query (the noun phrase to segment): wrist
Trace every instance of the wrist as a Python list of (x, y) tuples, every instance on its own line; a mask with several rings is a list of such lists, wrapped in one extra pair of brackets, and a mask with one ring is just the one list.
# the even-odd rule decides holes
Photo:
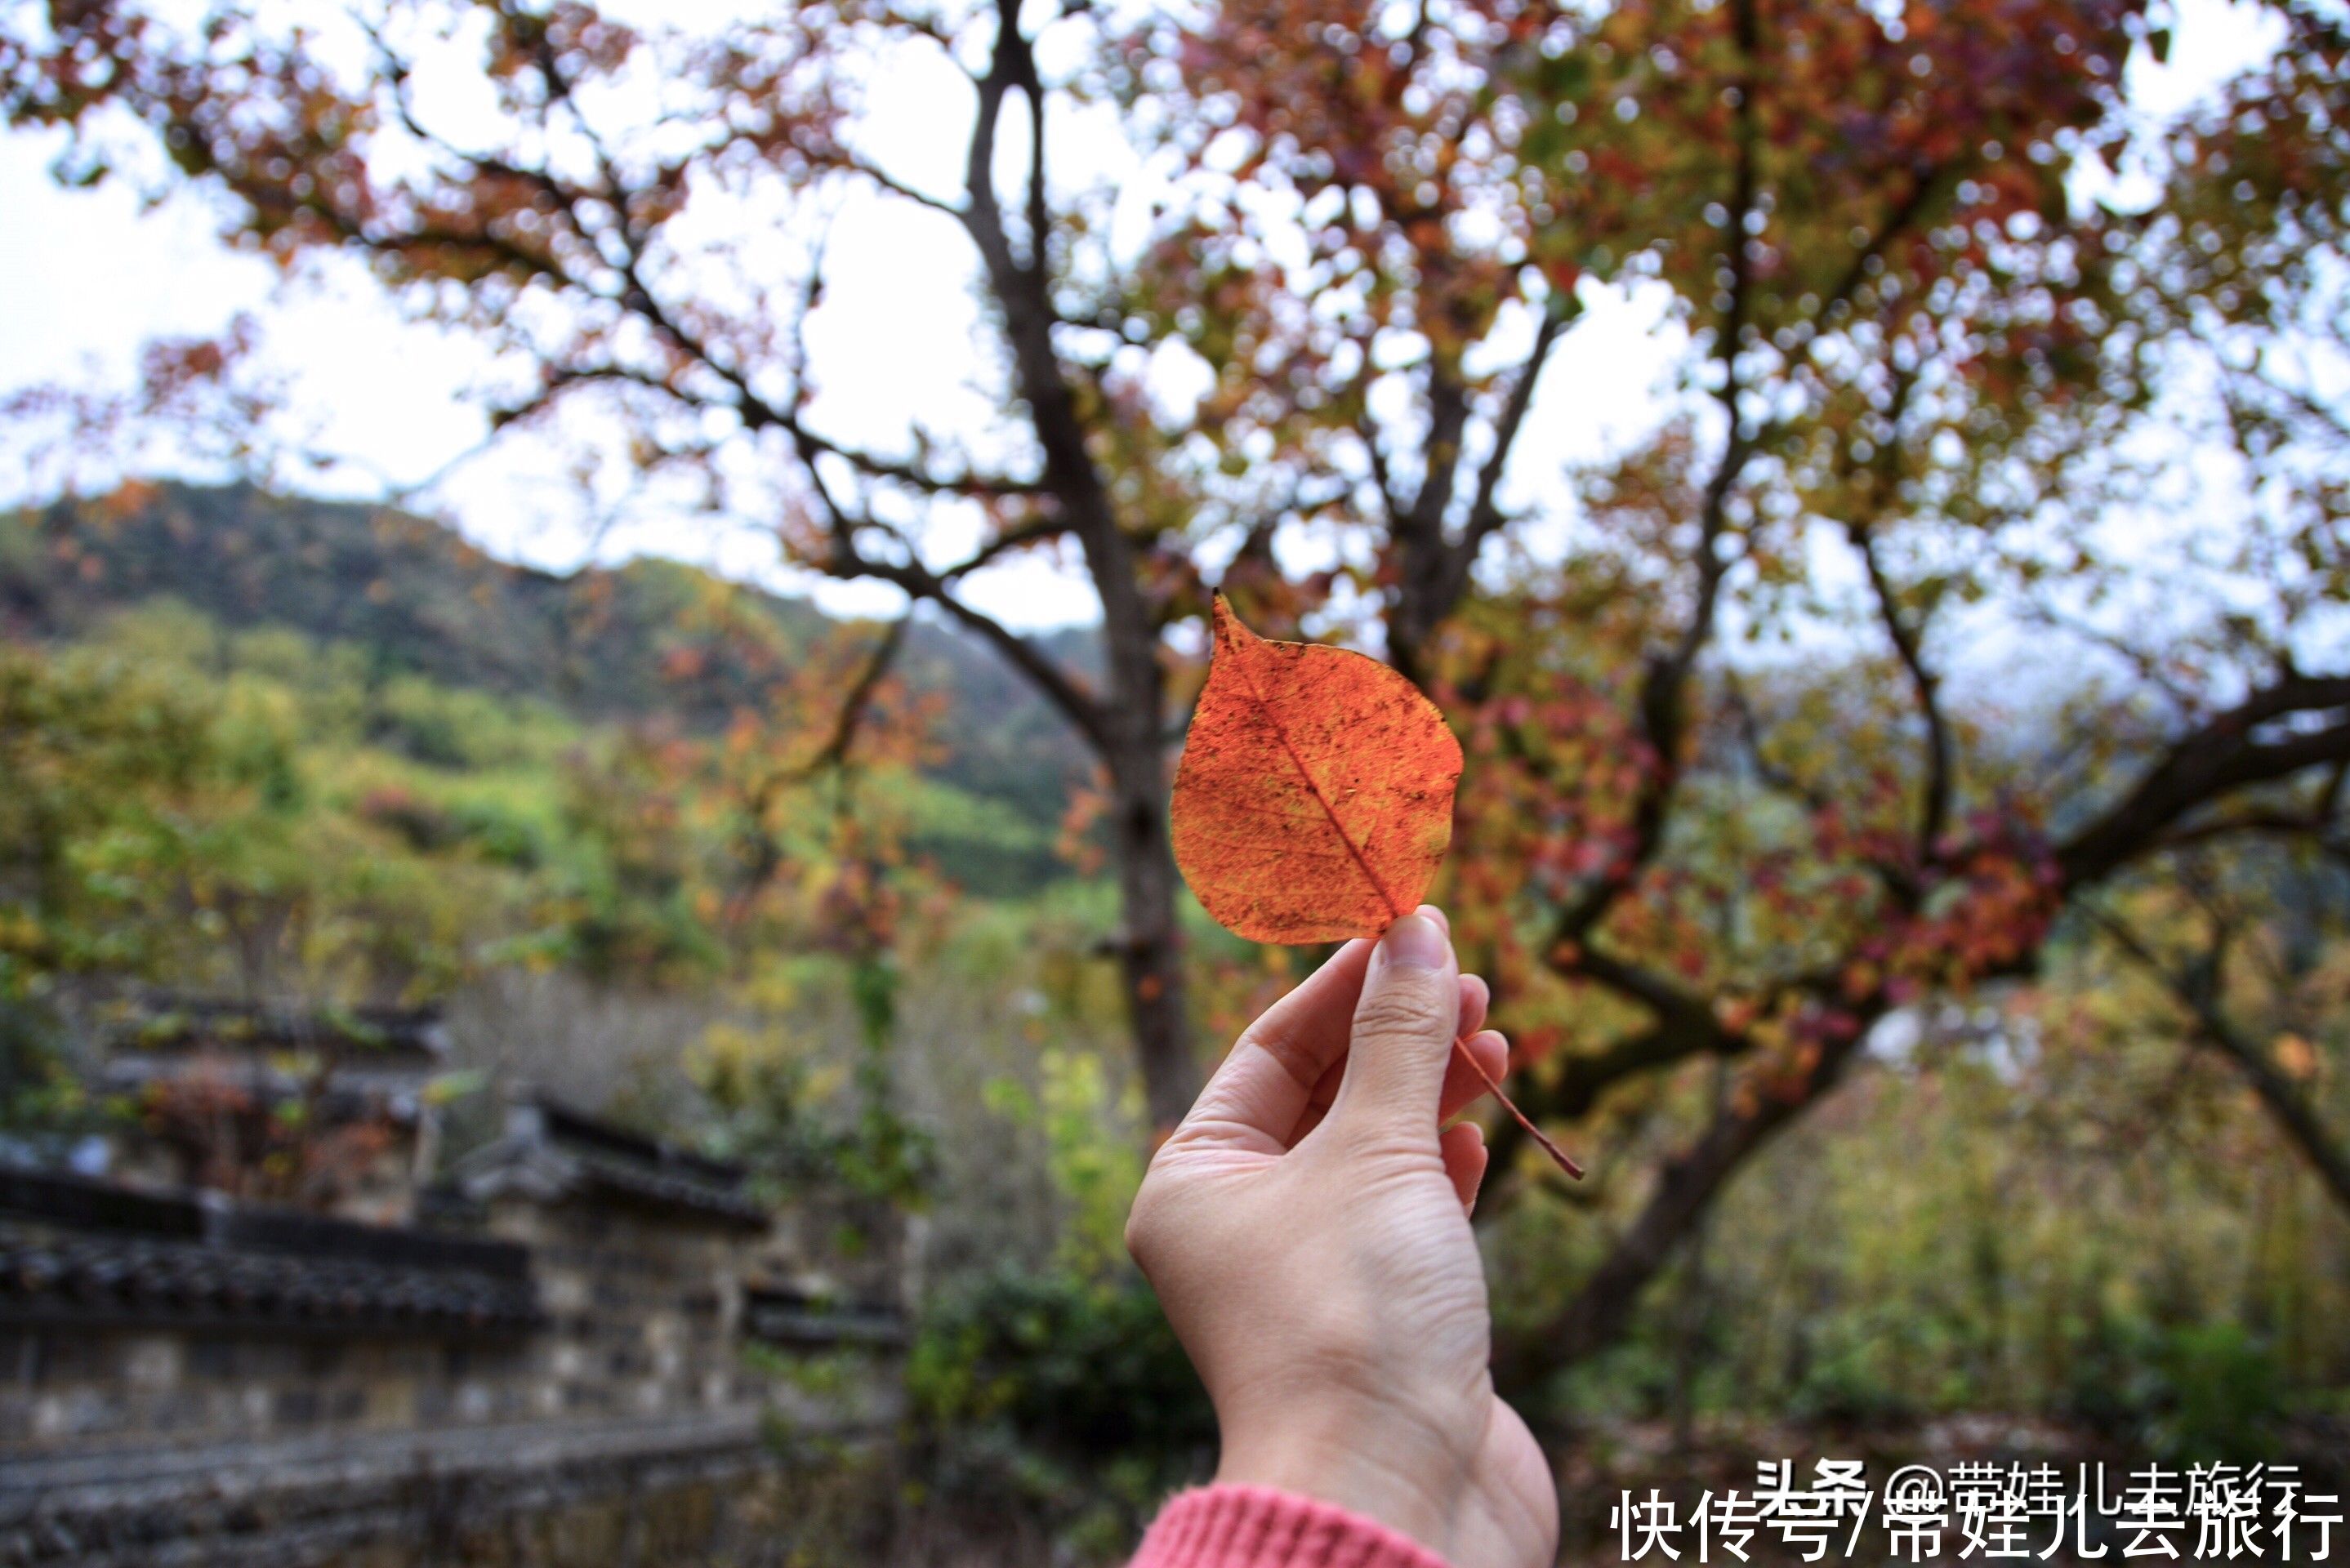
[(1215, 1480), (1218, 1484), (1265, 1488), (1325, 1502), (1391, 1529), (1441, 1556), (1450, 1556), (1467, 1483), (1467, 1462), (1452, 1445), (1430, 1437), (1409, 1417), (1393, 1411), (1287, 1410), (1275, 1421), (1222, 1423), (1222, 1441)]

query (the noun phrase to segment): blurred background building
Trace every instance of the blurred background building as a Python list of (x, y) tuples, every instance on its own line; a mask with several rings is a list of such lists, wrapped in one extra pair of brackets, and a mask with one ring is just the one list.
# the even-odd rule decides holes
[[(0, 1563), (438, 1562), (484, 1536), (536, 1542), (535, 1561), (618, 1561), (606, 1553), (705, 1552), (733, 1523), (731, 1501), (774, 1457), (767, 1427), (868, 1439), (891, 1419), (911, 1238), (887, 1207), (866, 1206), (853, 1257), (838, 1251), (840, 1206), (825, 1226), (754, 1198), (745, 1171), (530, 1096), (508, 1106), (503, 1133), (433, 1176), (437, 1108), (424, 1090), (446, 1050), (431, 1011), (328, 1018), (179, 1000), (168, 1016), (151, 1009), (105, 1055), (104, 1082), (173, 1111), (140, 1118), (80, 1161), (107, 1176), (0, 1166)], [(351, 1161), (328, 1203), (305, 1211), (237, 1196), (258, 1182), (234, 1127), (241, 1118), (298, 1115)], [(868, 1353), (865, 1373), (808, 1396), (776, 1369), (787, 1358), (846, 1347)], [(282, 1066), (289, 1049), (330, 1051), (334, 1064), (303, 1075)], [(198, 1145), (185, 1124), (208, 1116), (218, 1137)]]

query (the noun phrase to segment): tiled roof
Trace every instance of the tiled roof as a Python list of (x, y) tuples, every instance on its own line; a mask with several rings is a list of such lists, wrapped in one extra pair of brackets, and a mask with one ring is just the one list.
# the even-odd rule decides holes
[(449, 1054), (449, 1040), (440, 1008), (370, 1005), (307, 1008), (148, 991), (97, 1007), (97, 1021), (116, 1050), (161, 1052), (214, 1049), (257, 1051), (316, 1049), (358, 1057), (437, 1066)]
[(749, 1193), (746, 1170), (580, 1115), (544, 1098), (515, 1106), (505, 1136), (461, 1160), (452, 1183), (457, 1192), (474, 1201), (513, 1193), (545, 1200), (563, 1197), (652, 1205), (746, 1229), (764, 1228), (772, 1217)]
[(89, 1005), (90, 1027), (106, 1047), (97, 1075), (106, 1090), (135, 1094), (154, 1084), (201, 1078), (217, 1079), (265, 1100), (289, 1099), (313, 1092), (315, 1076), (323, 1071), (324, 1098), (317, 1107), (333, 1119), (387, 1113), (403, 1120), (416, 1116), (425, 1086), (448, 1066), (449, 1039), (438, 1008), (364, 1007), (307, 1009), (158, 992), (141, 992)]
[(567, 1149), (563, 1152), (577, 1162), (589, 1184), (613, 1195), (695, 1210), (753, 1226), (764, 1227), (770, 1217), (766, 1210), (745, 1194), (739, 1184), (720, 1183), (693, 1173), (615, 1158), (600, 1151)]
[(509, 1244), (142, 1192), (58, 1173), (0, 1171), (0, 1321), (205, 1321), (284, 1326), (498, 1332), (526, 1328), (539, 1318), (525, 1251)]
[(744, 1333), (754, 1339), (783, 1345), (829, 1345), (850, 1344), (894, 1346), (905, 1345), (909, 1332), (903, 1314), (893, 1307), (873, 1303), (832, 1302), (785, 1287), (754, 1285), (745, 1289), (743, 1315)]
[(204, 1245), (119, 1237), (37, 1237), (0, 1221), (0, 1316), (59, 1316), (83, 1323), (97, 1318), (199, 1317), (327, 1325), (498, 1330), (526, 1327), (537, 1315), (530, 1288), (476, 1275), (382, 1267), (262, 1253), (236, 1253)]

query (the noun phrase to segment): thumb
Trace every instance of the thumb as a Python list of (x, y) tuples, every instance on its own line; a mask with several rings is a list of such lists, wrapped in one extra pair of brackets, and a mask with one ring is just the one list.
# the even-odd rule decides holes
[(1329, 1119), (1346, 1130), (1410, 1131), (1434, 1138), (1441, 1089), (1458, 1023), (1460, 990), (1457, 965), (1447, 930), (1430, 906), (1395, 920), (1373, 950), (1355, 1014), (1347, 1066)]

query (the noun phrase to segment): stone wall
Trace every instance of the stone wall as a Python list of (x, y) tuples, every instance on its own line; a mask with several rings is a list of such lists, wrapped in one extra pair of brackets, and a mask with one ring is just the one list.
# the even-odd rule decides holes
[(547, 1205), (504, 1199), (490, 1206), (489, 1233), (528, 1247), (545, 1323), (532, 1341), (535, 1411), (635, 1417), (722, 1406), (758, 1396), (760, 1386), (746, 1370), (737, 1331), (742, 1311), (744, 1246), (739, 1233), (678, 1222), (655, 1214), (573, 1202)]
[(736, 1521), (742, 1502), (774, 1469), (754, 1412), (615, 1423), (556, 1422), (319, 1437), (182, 1449), (38, 1456), (0, 1465), (0, 1563), (9, 1568), (142, 1568), (235, 1563), (240, 1568), (293, 1568), (311, 1564), (447, 1568), (475, 1564), (536, 1568), (616, 1568), (637, 1562), (673, 1567), (712, 1561)]
[(545, 1407), (535, 1370), (537, 1348), (520, 1337), (455, 1339), (230, 1328), (50, 1325), (0, 1330), (0, 1463), (25, 1452), (146, 1441), (412, 1429), (425, 1425), (523, 1418)]
[(58, 1174), (0, 1170), (0, 1453), (127, 1441), (256, 1437), (338, 1428), (357, 1430), (523, 1414), (533, 1362), (531, 1337), (544, 1321), (532, 1288), (528, 1252), (511, 1244), (238, 1206), (203, 1195), (151, 1193)]

